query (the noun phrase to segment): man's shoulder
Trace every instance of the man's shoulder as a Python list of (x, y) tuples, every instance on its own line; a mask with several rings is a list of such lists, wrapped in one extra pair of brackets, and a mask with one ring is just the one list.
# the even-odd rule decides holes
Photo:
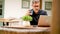
[(47, 12), (43, 10), (39, 10), (39, 13), (43, 15), (47, 15)]
[(43, 13), (47, 11), (42, 10), (38, 10)]

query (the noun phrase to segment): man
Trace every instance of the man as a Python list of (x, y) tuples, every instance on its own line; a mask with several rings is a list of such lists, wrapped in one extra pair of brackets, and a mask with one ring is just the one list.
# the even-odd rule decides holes
[(42, 15), (47, 15), (47, 13), (45, 11), (41, 10), (40, 9), (40, 0), (33, 0), (32, 3), (32, 9), (27, 12), (27, 15), (29, 15), (34, 19), (30, 22), (32, 26), (33, 25), (37, 25), (38, 24), (38, 20), (41, 14)]

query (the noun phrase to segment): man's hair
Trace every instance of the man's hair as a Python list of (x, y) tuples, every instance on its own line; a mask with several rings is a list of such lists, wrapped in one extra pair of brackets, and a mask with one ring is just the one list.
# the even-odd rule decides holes
[(41, 1), (39, 0), (33, 0), (32, 3), (39, 2)]

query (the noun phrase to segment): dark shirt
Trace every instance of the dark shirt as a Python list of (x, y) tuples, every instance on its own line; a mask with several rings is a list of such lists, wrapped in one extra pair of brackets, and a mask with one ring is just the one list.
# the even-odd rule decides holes
[(30, 15), (33, 19), (34, 20), (30, 21), (30, 24), (33, 25), (37, 25), (38, 24), (38, 20), (41, 14), (42, 15), (47, 15), (47, 12), (42, 10), (39, 10), (37, 14), (36, 15), (33, 9), (30, 11), (32, 11), (32, 15)]

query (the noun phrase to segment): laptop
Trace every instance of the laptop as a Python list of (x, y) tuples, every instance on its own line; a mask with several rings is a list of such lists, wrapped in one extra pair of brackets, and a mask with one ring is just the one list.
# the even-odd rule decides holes
[(51, 22), (51, 16), (44, 15), (40, 15), (38, 22), (38, 26), (40, 27), (41, 26), (45, 27), (49, 27)]

